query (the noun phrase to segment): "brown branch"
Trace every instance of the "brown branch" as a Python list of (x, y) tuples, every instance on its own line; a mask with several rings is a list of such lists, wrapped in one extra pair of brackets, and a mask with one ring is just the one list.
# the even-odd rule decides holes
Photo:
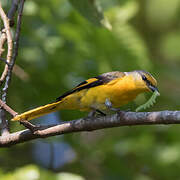
[[(11, 63), (9, 64), (7, 74), (5, 85), (3, 89), (3, 92), (2, 99), (5, 103), (6, 102), (6, 98), (7, 92), (11, 78), (12, 74), (12, 70), (16, 60), (17, 54), (18, 56), (19, 41), (20, 31), (21, 29), (22, 15), (24, 5), (24, 1), (26, 0), (21, 0), (21, 3), (20, 1), (19, 7), (17, 19), (17, 23), (15, 35), (14, 46), (12, 57)], [(8, 63), (8, 58), (7, 61)]]
[(14, 26), (14, 17), (16, 12), (18, 8), (19, 0), (12, 0), (12, 4), (7, 16), (8, 16), (8, 17), (10, 21), (10, 25), (11, 27)]
[[(8, 16), (8, 17), (10, 21), (10, 26), (12, 27), (14, 24), (14, 17), (18, 7), (19, 0), (12, 0), (12, 4), (7, 16)], [(1, 58), (3, 51), (4, 53), (3, 45), (4, 47), (4, 43), (5, 43), (7, 38), (5, 29), (4, 28), (1, 32), (0, 43), (0, 56)]]
[(0, 57), (1, 57), (4, 51), (4, 47), (3, 49), (4, 44), (6, 41), (7, 36), (6, 35), (5, 30), (4, 28), (1, 32), (0, 43)]
[[(2, 50), (1, 48), (1, 56), (3, 52), (3, 46), (5, 42), (6, 41), (7, 41), (8, 47), (7, 51), (7, 55), (6, 60), (7, 58), (7, 63), (9, 64), (11, 60), (12, 52), (13, 45), (12, 44), (12, 38), (10, 30), (9, 21), (9, 20), (6, 15), (1, 5), (1, 2), (0, 5), (0, 16), (3, 21), (4, 26), (4, 30), (3, 31), (5, 34), (6, 35), (2, 34), (2, 36), (3, 36), (1, 40), (2, 40), (1, 43), (2, 43), (1, 46)], [(4, 135), (8, 135), (9, 133), (9, 128), (8, 123), (6, 119), (4, 109), (1, 108), (0, 111), (1, 127), (1, 134)], [(2, 83), (6, 77), (6, 74), (7, 76), (9, 66), (6, 64), (4, 68), (4, 70), (0, 78), (0, 84), (2, 84)]]
[(5, 64), (9, 65), (9, 64), (6, 59), (5, 59), (1, 57), (0, 56), (0, 60), (4, 62)]
[(16, 112), (11, 108), (4, 102), (0, 99), (0, 107), (1, 107), (8, 112), (14, 117), (19, 113)]
[[(6, 103), (7, 93), (8, 89), (12, 74), (12, 70), (15, 63), (16, 58), (18, 54), (19, 40), (20, 31), (21, 25), (21, 21), (24, 4), (24, 1), (26, 0), (21, 0), (19, 4), (18, 14), (17, 19), (17, 23), (15, 35), (14, 45), (14, 49), (13, 50), (12, 38), (10, 30), (10, 25), (8, 17), (7, 17), (2, 8), (1, 3), (0, 4), (0, 15), (2, 20), (3, 20), (6, 37), (8, 46), (7, 55), (6, 62), (7, 60), (8, 65), (6, 64), (3, 72), (0, 79), (0, 83), (1, 85), (4, 81), (5, 79), (5, 84), (3, 89), (2, 90), (2, 101)], [(6, 119), (4, 109), (1, 108), (0, 110), (1, 128), (1, 134), (6, 136), (7, 135), (9, 134), (9, 127), (8, 122)], [(15, 13), (18, 7), (18, 2), (20, 1), (14, 0), (13, 1), (13, 3), (9, 12), (8, 15), (11, 20), (13, 20)], [(7, 108), (6, 104), (3, 104), (4, 108), (6, 108), (6, 110), (10, 112), (14, 115), (16, 114), (11, 108)]]
[(74, 132), (87, 131), (91, 131), (100, 129), (116, 127), (125, 126), (145, 125), (166, 124), (180, 124), (180, 111), (161, 111), (157, 112), (122, 112), (112, 115), (105, 116), (93, 118), (83, 119), (81, 119), (65, 122), (61, 124), (52, 126), (47, 128), (47, 126), (43, 126), (42, 130), (37, 130), (34, 134), (29, 130), (25, 130), (13, 133), (6, 136), (1, 136), (0, 139), (0, 147), (5, 147), (17, 144), (35, 139), (40, 138), (46, 138), (52, 136), (65, 134)]
[[(12, 55), (13, 45), (12, 40), (12, 36), (10, 31), (10, 27), (9, 20), (4, 11), (1, 5), (1, 2), (0, 5), (0, 14), (1, 18), (3, 21), (5, 31), (7, 40), (8, 47), (7, 54), (6, 60), (7, 58), (7, 63), (11, 64), (10, 63)], [(2, 83), (6, 77), (8, 72), (8, 65), (5, 65), (5, 67), (0, 79), (1, 84)]]

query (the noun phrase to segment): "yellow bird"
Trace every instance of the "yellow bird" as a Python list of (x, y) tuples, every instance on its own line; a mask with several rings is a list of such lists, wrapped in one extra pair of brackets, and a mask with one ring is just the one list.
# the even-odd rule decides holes
[(58, 110), (67, 109), (71, 110), (76, 109), (82, 111), (86, 111), (93, 112), (98, 112), (102, 114), (109, 110), (113, 110), (122, 106), (126, 104), (135, 99), (138, 94), (148, 91), (158, 91), (157, 86), (157, 82), (153, 76), (149, 73), (145, 71), (140, 70), (136, 70), (131, 72), (121, 72), (117, 71), (105, 73), (93, 78), (87, 79), (89, 80), (84, 81), (71, 90), (63, 94), (62, 96), (58, 97), (56, 102), (39, 107), (23, 113), (14, 117), (12, 120), (15, 121), (21, 121), (30, 120)]

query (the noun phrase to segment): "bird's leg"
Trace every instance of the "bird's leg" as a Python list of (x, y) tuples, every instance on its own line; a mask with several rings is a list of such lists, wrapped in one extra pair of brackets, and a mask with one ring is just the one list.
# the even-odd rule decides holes
[(117, 112), (118, 111), (119, 111), (121, 110), (117, 108), (113, 108), (112, 105), (111, 101), (107, 98), (106, 97), (105, 104), (105, 105), (109, 110)]
[(96, 113), (96, 110), (94, 108), (93, 110), (89, 112), (87, 118), (90, 118), (95, 117)]
[(105, 102), (105, 106), (110, 110), (118, 113), (129, 112), (130, 110), (130, 109), (123, 111), (121, 109), (117, 108), (113, 108), (112, 105), (111, 101), (107, 98)]
[(87, 119), (90, 118), (96, 117), (97, 113), (103, 116), (106, 116), (106, 114), (101, 111), (97, 109), (92, 109), (92, 111), (90, 111), (87, 117)]

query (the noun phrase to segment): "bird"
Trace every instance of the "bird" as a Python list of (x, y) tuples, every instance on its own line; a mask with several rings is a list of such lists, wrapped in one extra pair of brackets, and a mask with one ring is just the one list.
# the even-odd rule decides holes
[(50, 113), (56, 111), (65, 109), (70, 110), (74, 110), (87, 111), (93, 117), (97, 112), (103, 115), (107, 115), (105, 112), (118, 109), (122, 106), (132, 101), (140, 94), (148, 91), (153, 92), (158, 91), (157, 84), (156, 80), (150, 73), (143, 70), (133, 70), (135, 71), (125, 72), (116, 71), (104, 73), (100, 75), (86, 80), (82, 82), (75, 87), (71, 90), (66, 92), (59, 97), (52, 103), (42, 106), (36, 108), (17, 115), (10, 120), (15, 121), (28, 121)]

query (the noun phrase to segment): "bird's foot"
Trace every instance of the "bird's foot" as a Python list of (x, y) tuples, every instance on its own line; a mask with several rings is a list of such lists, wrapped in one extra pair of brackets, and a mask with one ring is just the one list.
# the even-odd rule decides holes
[(83, 119), (87, 120), (91, 119), (100, 115), (102, 116), (106, 116), (106, 114), (101, 111), (97, 109), (93, 109), (93, 110), (89, 112), (86, 118)]
[(105, 102), (105, 106), (111, 111), (115, 112), (116, 113), (120, 113), (129, 112), (130, 110), (131, 109), (125, 110), (122, 111), (120, 108), (116, 108), (112, 107), (112, 105), (111, 101), (107, 98)]
[(111, 102), (107, 97), (105, 101), (105, 106), (111, 111), (118, 112), (116, 111), (120, 111), (120, 109), (112, 107), (112, 103)]

